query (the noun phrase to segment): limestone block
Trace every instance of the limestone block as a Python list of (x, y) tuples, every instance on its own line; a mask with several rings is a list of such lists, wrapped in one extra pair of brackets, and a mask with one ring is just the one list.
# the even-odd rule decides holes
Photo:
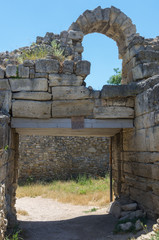
[(104, 8), (106, 9), (102, 9), (103, 20), (106, 22), (108, 22), (110, 18), (110, 8)]
[(134, 81), (141, 79), (143, 79), (143, 75), (144, 77), (143, 72), (143, 66), (144, 65), (140, 64), (138, 65), (134, 68), (132, 70), (133, 77)]
[(138, 91), (138, 87), (136, 83), (130, 83), (132, 84), (124, 85), (104, 85), (101, 92), (101, 97), (102, 99), (113, 98), (125, 97), (136, 96), (136, 94), (137, 94), (139, 90)]
[(112, 106), (114, 107), (95, 107), (93, 113), (94, 111), (94, 118), (134, 118), (134, 112), (133, 108), (116, 106)]
[(78, 42), (74, 48), (74, 51), (80, 53), (81, 54), (84, 50), (84, 49), (81, 43)]
[(139, 116), (144, 114), (150, 112), (150, 108), (149, 103), (150, 95), (152, 90), (150, 89), (147, 90), (142, 93), (138, 95), (137, 96), (135, 100), (135, 106), (136, 106), (135, 108), (136, 116)]
[(119, 224), (120, 229), (123, 231), (128, 231), (132, 228), (133, 224), (132, 222), (125, 222), (127, 223)]
[(18, 67), (18, 76), (22, 78), (29, 78), (29, 67), (26, 67), (22, 64), (21, 63)]
[(124, 161), (131, 162), (152, 163), (158, 162), (159, 156), (159, 152), (123, 152), (122, 155), (122, 160)]
[(51, 100), (52, 96), (52, 95), (47, 92), (16, 92), (18, 93), (13, 93), (13, 99), (18, 99), (29, 100), (33, 100), (44, 101)]
[(42, 78), (28, 79), (14, 79), (10, 78), (9, 80), (11, 87), (12, 92), (25, 91), (47, 91), (48, 89), (48, 82), (46, 78)]
[(0, 67), (0, 79), (3, 79), (4, 78), (4, 74), (5, 72), (3, 71), (5, 70)]
[(159, 74), (159, 66), (158, 62), (151, 62), (153, 63), (150, 62), (148, 63), (144, 63), (143, 66), (143, 74), (144, 78), (147, 78), (151, 76)]
[(44, 73), (40, 72), (41, 73), (35, 73), (35, 78), (48, 78), (48, 73)]
[(136, 117), (134, 121), (134, 126), (135, 124), (136, 129), (148, 128), (154, 126), (155, 124), (155, 119), (154, 112), (149, 112), (151, 113), (146, 113), (146, 114)]
[(2, 92), (1, 90), (0, 99), (0, 110), (1, 108), (4, 112), (9, 113), (11, 109), (12, 94), (12, 92), (10, 91), (4, 91)]
[(76, 70), (75, 71), (76, 75), (79, 75), (85, 77), (90, 74), (90, 62), (86, 61), (78, 61), (76, 65)]
[(82, 31), (78, 31), (70, 30), (68, 32), (68, 38), (69, 38), (75, 41), (80, 41), (78, 40), (82, 41), (82, 40), (84, 36), (84, 35)]
[(82, 14), (86, 17), (86, 18), (88, 22), (87, 25), (89, 23), (90, 26), (91, 24), (96, 22), (96, 19), (94, 13), (93, 15), (93, 11), (87, 10)]
[(4, 115), (0, 115), (0, 149), (4, 149), (6, 145), (7, 146), (8, 144), (8, 125), (9, 119), (8, 117)]
[(35, 78), (35, 72), (34, 68), (30, 68), (29, 73), (29, 77), (31, 78)]
[(156, 111), (154, 114), (155, 124), (159, 124), (159, 111)]
[(111, 203), (109, 213), (113, 215), (114, 217), (119, 218), (121, 215), (121, 204), (117, 201), (113, 201), (115, 202)]
[(97, 21), (99, 21), (103, 20), (102, 10), (100, 6), (98, 7), (93, 10), (93, 12)]
[(123, 23), (128, 17), (122, 12), (119, 13), (121, 14), (119, 14), (114, 22), (114, 24), (118, 24), (116, 25), (121, 26)]
[(50, 87), (57, 86), (81, 86), (83, 82), (83, 78), (81, 76), (77, 76), (74, 74), (49, 74), (49, 85)]
[(3, 182), (4, 180), (7, 176), (7, 164), (1, 167), (0, 168), (0, 182)]
[(76, 22), (83, 32), (84, 32), (85, 28), (87, 28), (88, 23), (87, 19), (84, 15), (80, 15), (77, 20)]
[(17, 77), (17, 74), (18, 70), (16, 65), (7, 65), (6, 70), (6, 76), (9, 77)]
[(144, 50), (144, 46), (140, 45), (142, 44), (136, 44), (138, 45), (134, 45), (130, 48), (129, 52), (126, 53), (129, 54), (126, 58), (128, 62), (128, 59), (132, 59), (135, 55), (136, 56), (138, 61), (140, 61), (139, 57), (138, 56), (139, 53)]
[(132, 211), (136, 210), (137, 206), (137, 203), (131, 203), (129, 204), (123, 205), (121, 206), (122, 210), (127, 211)]
[(109, 22), (110, 26), (113, 25), (114, 22), (118, 16), (121, 12), (120, 9), (114, 8), (116, 7), (111, 6), (110, 17), (110, 21)]
[(29, 60), (24, 60), (23, 65), (25, 67), (30, 67), (34, 68), (35, 63), (33, 62), (35, 61), (31, 60), (27, 59)]
[(63, 73), (64, 73), (68, 74), (66, 73), (70, 74), (73, 73), (74, 62), (71, 60), (65, 60), (63, 63)]
[(35, 63), (35, 71), (41, 73), (45, 72), (48, 73), (58, 73), (60, 66), (59, 62), (57, 60), (51, 59), (39, 59), (41, 60), (37, 60)]
[(46, 102), (34, 101), (16, 100), (12, 102), (12, 111), (13, 117), (31, 118), (36, 118), (47, 119), (51, 117), (51, 102)]
[(0, 90), (10, 90), (10, 87), (8, 79), (0, 79)]
[(80, 100), (76, 101), (72, 100), (69, 100), (65, 101), (53, 101), (52, 106), (52, 117), (64, 117), (81, 116), (88, 116), (92, 115), (93, 110), (94, 102), (93, 100)]
[(61, 86), (63, 87), (52, 87), (53, 100), (65, 100), (82, 99), (87, 99), (92, 98), (92, 96), (91, 91), (87, 88), (83, 86), (75, 87), (77, 86), (65, 87)]

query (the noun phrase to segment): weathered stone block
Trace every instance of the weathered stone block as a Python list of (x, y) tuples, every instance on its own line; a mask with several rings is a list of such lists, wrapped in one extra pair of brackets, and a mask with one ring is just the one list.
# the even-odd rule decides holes
[(13, 93), (13, 99), (18, 99), (29, 100), (33, 100), (44, 101), (51, 100), (52, 96), (52, 95), (47, 92), (16, 92), (18, 93)]
[(88, 116), (92, 115), (93, 111), (94, 101), (92, 100), (77, 100), (79, 101), (69, 100), (71, 101), (67, 100), (69, 101), (53, 101), (52, 106), (52, 117), (64, 117), (81, 116)]
[(106, 9), (102, 9), (103, 20), (106, 22), (108, 22), (110, 18), (110, 8), (104, 8)]
[(101, 92), (101, 97), (102, 99), (113, 98), (125, 97), (136, 96), (137, 92), (138, 94), (139, 89), (137, 84), (135, 83), (130, 83), (132, 84), (124, 85), (104, 85)]
[(93, 11), (87, 10), (83, 13), (83, 16), (85, 16), (88, 22), (87, 25), (89, 22), (89, 26), (90, 25), (95, 22), (96, 22), (96, 19), (94, 14)]
[(144, 77), (143, 72), (143, 66), (144, 65), (140, 64), (138, 65), (134, 68), (132, 70), (133, 77), (134, 81), (141, 79), (143, 79), (143, 75)]
[(15, 65), (7, 65), (6, 70), (6, 76), (9, 77), (17, 77), (18, 73), (17, 75), (18, 71), (17, 66)]
[(10, 91), (1, 91), (0, 96), (0, 109), (3, 109), (1, 110), (7, 113), (9, 113), (11, 108), (12, 94), (12, 92)]
[(43, 119), (50, 118), (51, 116), (51, 102), (30, 101), (18, 100), (14, 100), (12, 104), (12, 111), (13, 117), (31, 118), (39, 118)]
[(91, 91), (87, 88), (83, 86), (79, 86), (79, 87), (74, 86), (72, 87), (52, 87), (53, 100), (65, 100), (82, 99), (87, 99), (92, 98), (92, 96)]
[(83, 78), (81, 76), (77, 76), (73, 74), (49, 74), (49, 85), (50, 87), (55, 86), (81, 86), (83, 82)]
[(43, 72), (50, 73), (58, 73), (60, 66), (59, 62), (56, 60), (52, 59), (48, 60), (50, 59), (39, 59), (41, 60), (37, 60), (35, 63), (35, 71), (41, 73), (45, 73)]
[(68, 33), (68, 38), (69, 38), (75, 41), (79, 41), (80, 40), (81, 42), (84, 36), (83, 32), (79, 31), (70, 30)]
[(42, 73), (35, 73), (35, 78), (48, 78), (48, 73), (44, 73), (40, 72)]
[(35, 63), (33, 62), (35, 61), (31, 60), (27, 59), (29, 60), (24, 60), (23, 65), (25, 67), (30, 67), (34, 68)]
[(0, 79), (0, 90), (10, 90), (10, 87), (8, 79)]
[(37, 78), (33, 79), (9, 79), (9, 80), (11, 87), (12, 92), (25, 91), (47, 91), (48, 89), (48, 83), (46, 78)]
[(93, 113), (94, 111), (94, 118), (134, 118), (134, 112), (133, 108), (125, 107), (115, 106), (113, 107), (95, 107)]
[(0, 79), (3, 79), (4, 77), (4, 73), (5, 73), (3, 69), (0, 67)]
[(63, 63), (63, 73), (68, 73), (69, 74), (73, 73), (74, 62), (71, 60), (65, 60)]
[(35, 78), (35, 72), (34, 68), (30, 68), (29, 73), (29, 77), (31, 78)]
[(139, 116), (135, 118), (134, 124), (136, 128), (137, 129), (148, 128), (154, 126), (155, 122), (155, 119), (154, 112), (149, 112), (151, 113), (147, 113), (143, 115)]
[(22, 64), (21, 63), (18, 67), (18, 76), (22, 78), (29, 78), (29, 67), (26, 67)]
[(98, 7), (93, 10), (93, 12), (97, 21), (99, 21), (103, 20), (102, 10), (100, 6)]
[(76, 75), (82, 76), (85, 77), (90, 74), (90, 62), (86, 61), (78, 61), (76, 65), (76, 70), (75, 71)]
[(6, 179), (4, 178), (7, 178), (7, 165), (8, 164), (4, 165), (1, 167), (0, 168), (0, 182), (2, 182)]

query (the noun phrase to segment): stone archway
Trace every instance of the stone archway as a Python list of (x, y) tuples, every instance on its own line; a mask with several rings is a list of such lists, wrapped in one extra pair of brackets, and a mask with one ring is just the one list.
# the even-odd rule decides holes
[[(114, 174), (116, 195), (127, 195), (144, 206), (150, 216), (159, 216), (159, 194), (158, 190), (159, 178), (159, 168), (158, 164), (159, 154), (159, 99), (158, 95), (159, 81), (159, 38), (151, 39), (145, 39), (136, 34), (136, 29), (129, 18), (119, 10), (113, 7), (104, 9), (99, 7), (92, 11), (87, 10), (73, 23), (68, 31), (65, 31), (58, 35), (58, 41), (65, 42), (65, 47), (70, 50), (71, 54), (72, 60), (66, 60), (61, 64), (58, 60), (52, 59), (40, 59), (34, 62), (27, 61), (17, 66), (15, 63), (0, 69), (0, 111), (2, 112), (0, 116), (0, 152), (1, 156), (0, 165), (0, 184), (6, 185), (6, 194), (3, 185), (0, 189), (0, 196), (3, 202), (0, 206), (0, 210), (4, 213), (6, 212), (10, 223), (14, 224), (16, 218), (16, 214), (14, 206), (15, 202), (15, 194), (17, 182), (18, 134), (27, 131), (31, 134), (36, 133), (62, 134), (102, 135), (113, 136), (113, 149), (115, 149), (113, 159), (113, 170)], [(89, 73), (90, 67), (90, 62), (81, 60), (81, 54), (82, 50), (78, 48), (84, 35), (92, 32), (100, 32), (115, 40), (118, 46), (120, 58), (124, 59), (122, 68), (123, 82), (128, 85), (114, 86), (104, 86), (101, 91), (93, 91), (84, 87), (83, 81)], [(47, 44), (57, 36), (53, 34), (48, 34), (43, 38), (38, 38), (36, 42)], [(3, 217), (1, 225), (5, 228), (5, 222)]]
[(94, 11), (87, 10), (81, 15), (79, 17), (70, 27), (69, 30), (79, 31), (83, 32), (84, 36), (90, 33), (94, 33), (94, 32), (103, 34), (111, 38), (116, 42), (119, 49), (119, 57), (123, 59), (125, 52), (126, 54), (126, 49), (131, 41), (135, 36), (139, 36), (136, 33), (136, 27), (132, 22), (130, 18), (126, 16), (123, 12), (118, 9), (114, 7), (102, 9), (100, 6), (93, 10)]

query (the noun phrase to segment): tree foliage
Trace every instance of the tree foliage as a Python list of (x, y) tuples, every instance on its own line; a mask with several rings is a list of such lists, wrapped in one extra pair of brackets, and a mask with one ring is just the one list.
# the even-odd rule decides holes
[(120, 70), (118, 69), (120, 68), (115, 68), (113, 69), (115, 73), (115, 74), (111, 76), (107, 82), (107, 83), (115, 85), (120, 85), (121, 83), (122, 75)]

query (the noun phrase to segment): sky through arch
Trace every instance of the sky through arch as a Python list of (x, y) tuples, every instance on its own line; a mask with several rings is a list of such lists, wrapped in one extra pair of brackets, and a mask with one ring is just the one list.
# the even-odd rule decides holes
[[(88, 75), (85, 81), (86, 81), (86, 86), (91, 86), (94, 88), (92, 89), (101, 90), (103, 86), (103, 85), (107, 84), (107, 80), (109, 80), (109, 77), (114, 74), (113, 68), (117, 68), (121, 69), (122, 67), (122, 60), (118, 58), (118, 48), (115, 41), (109, 38), (102, 34), (98, 33), (92, 33), (87, 35), (86, 35), (83, 40), (83, 44), (84, 50), (83, 55), (83, 59), (91, 62), (91, 72), (89, 76)], [(92, 42), (95, 44), (92, 46)], [(90, 48), (90, 44), (92, 47)]]

